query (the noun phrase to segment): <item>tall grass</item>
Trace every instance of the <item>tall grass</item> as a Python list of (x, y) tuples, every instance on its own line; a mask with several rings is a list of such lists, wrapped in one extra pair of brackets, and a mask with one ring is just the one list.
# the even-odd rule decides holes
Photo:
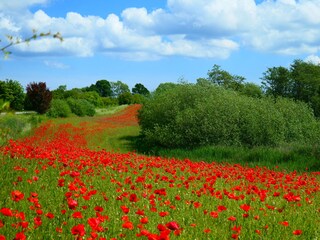
[(46, 118), (43, 116), (35, 114), (27, 115), (23, 115), (8, 114), (4, 115), (0, 115), (0, 146), (6, 144), (9, 139), (15, 139), (20, 138), (29, 134), (33, 128), (39, 125)]

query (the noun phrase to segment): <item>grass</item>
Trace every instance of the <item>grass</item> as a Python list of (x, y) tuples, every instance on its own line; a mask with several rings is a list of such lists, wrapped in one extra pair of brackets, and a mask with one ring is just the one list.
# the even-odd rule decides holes
[[(139, 130), (131, 111), (123, 110), (111, 115), (83, 118), (76, 117), (52, 120), (43, 124), (29, 137), (12, 142), (5, 148), (0, 148), (0, 205), (0, 239), (107, 239), (222, 239), (315, 239), (319, 234), (320, 179), (317, 174), (280, 171), (281, 165), (285, 168), (298, 160), (300, 156), (306, 156), (311, 148), (282, 147), (276, 150), (263, 148), (252, 149), (219, 147), (209, 147), (190, 150), (169, 150), (151, 148), (140, 141)], [(131, 151), (137, 147), (142, 152), (154, 153), (181, 158), (188, 158), (195, 161), (162, 158), (121, 152)], [(269, 168), (280, 165), (276, 172), (256, 165), (257, 161), (261, 163), (268, 160), (272, 162)], [(238, 162), (252, 164), (253, 168), (235, 164), (225, 164)], [(218, 160), (224, 164), (216, 164)]]
[[(135, 125), (133, 126), (121, 126), (109, 128), (108, 126), (101, 128), (88, 138), (88, 146), (93, 149), (103, 149), (123, 153), (135, 151), (141, 154), (181, 159), (190, 159), (195, 161), (215, 162), (246, 165), (252, 167), (257, 166), (289, 171), (296, 171), (300, 172), (309, 171), (320, 171), (320, 147), (295, 145), (294, 144), (276, 148), (260, 147), (251, 148), (239, 147), (217, 146), (200, 147), (192, 149), (169, 149), (147, 145), (139, 135), (140, 131), (139, 126)], [(31, 116), (19, 115), (0, 116), (0, 121), (2, 136), (0, 143), (4, 144), (9, 138), (17, 139), (30, 133), (30, 129), (46, 119), (35, 114)], [(114, 106), (104, 109), (97, 109), (97, 116), (93, 117), (79, 117), (75, 116), (67, 118), (53, 119), (49, 120), (58, 125), (71, 123), (75, 126), (81, 125), (93, 128), (95, 124), (106, 117), (114, 116), (127, 108), (126, 104), (121, 106)]]

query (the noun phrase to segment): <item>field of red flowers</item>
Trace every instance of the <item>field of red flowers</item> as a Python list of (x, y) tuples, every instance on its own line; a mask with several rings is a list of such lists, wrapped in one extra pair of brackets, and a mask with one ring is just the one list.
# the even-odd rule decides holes
[(106, 128), (116, 128), (137, 125), (135, 115), (139, 105), (134, 105), (111, 117), (92, 118), (92, 122), (84, 122), (76, 126), (71, 124), (57, 124), (50, 122), (41, 125), (30, 137), (10, 142), (0, 150), (1, 171), (0, 182), (0, 240), (7, 239), (148, 239), (315, 239), (320, 236), (320, 183), (319, 173), (303, 173), (274, 171), (261, 167), (252, 168), (236, 165), (199, 162), (143, 156), (133, 153), (122, 154), (103, 150), (93, 150), (88, 147), (88, 140)]

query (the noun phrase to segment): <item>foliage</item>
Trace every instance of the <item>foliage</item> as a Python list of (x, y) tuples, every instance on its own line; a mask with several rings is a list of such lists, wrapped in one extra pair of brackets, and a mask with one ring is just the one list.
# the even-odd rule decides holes
[(110, 82), (106, 80), (98, 80), (96, 83), (91, 85), (90, 87), (84, 88), (86, 92), (87, 91), (94, 91), (98, 93), (101, 97), (108, 97), (112, 96), (112, 91)]
[(124, 93), (130, 93), (130, 89), (129, 89), (128, 85), (120, 81), (116, 81), (118, 82), (113, 82), (109, 83), (111, 84), (112, 95), (113, 97), (117, 97)]
[(155, 94), (153, 98), (146, 102), (139, 114), (139, 122), (141, 126), (142, 132), (146, 140), (154, 144), (169, 147), (191, 147), (207, 145), (260, 146), (278, 146), (284, 143), (289, 143), (296, 142), (314, 144), (319, 143), (319, 124), (308, 107), (302, 103), (296, 103), (290, 100), (280, 99), (276, 103), (270, 98), (263, 98), (259, 99), (245, 96), (233, 91), (229, 90), (213, 85), (206, 86), (199, 84), (194, 85), (190, 84), (180, 84), (171, 89), (159, 94)]
[(9, 114), (5, 116), (2, 116), (0, 119), (0, 145), (4, 145), (9, 139), (13, 138), (17, 138), (23, 131), (27, 124), (27, 123), (24, 118), (19, 117), (19, 118), (14, 116), (14, 115)]
[(274, 97), (278, 97), (280, 96), (284, 97), (288, 97), (292, 96), (292, 82), (290, 78), (290, 71), (286, 68), (279, 66), (281, 67), (276, 67), (268, 68), (266, 72), (263, 73), (262, 82), (263, 87), (266, 93), (266, 94), (271, 95)]
[[(227, 89), (232, 89), (236, 91), (240, 91), (243, 86), (243, 83), (245, 79), (244, 77), (236, 75), (232, 75), (228, 72), (224, 70), (222, 70), (220, 66), (215, 64), (212, 68), (207, 74), (208, 76), (206, 80), (213, 84), (215, 84), (219, 86), (221, 86)], [(200, 78), (199, 81), (202, 81), (205, 80)]]
[(142, 84), (141, 83), (137, 83), (132, 89), (132, 93), (134, 94), (138, 94), (142, 95), (147, 96), (150, 94), (149, 90)]
[(131, 152), (122, 154), (114, 151), (109, 152), (96, 146), (95, 150), (88, 147), (88, 141), (103, 131), (111, 133), (118, 127), (129, 127), (128, 122), (137, 125), (135, 115), (137, 106), (130, 106), (125, 112), (104, 118), (98, 117), (93, 124), (84, 122), (76, 126), (70, 123), (64, 124), (55, 124), (58, 120), (51, 121), (39, 127), (30, 137), (10, 142), (7, 146), (0, 148), (0, 186), (0, 221), (1, 225), (0, 238), (11, 239), (42, 239), (45, 235), (52, 239), (87, 239), (91, 238), (126, 239), (293, 239), (316, 239), (319, 234), (319, 172), (302, 173), (273, 170), (262, 167), (250, 167), (238, 164), (220, 164), (215, 162), (209, 163), (187, 159), (181, 160), (139, 155)]
[(41, 82), (37, 83), (33, 82), (29, 84), (26, 86), (27, 94), (26, 98), (28, 103), (30, 103), (31, 110), (33, 110), (40, 114), (44, 114), (45, 113), (49, 110), (52, 98), (52, 94), (50, 90), (47, 87), (45, 82)]
[(129, 92), (123, 92), (125, 93), (121, 93), (118, 97), (118, 101), (119, 105), (125, 105), (132, 104), (133, 102), (133, 97), (131, 93)]
[(30, 115), (32, 116), (26, 115), (20, 115), (10, 114), (10, 113), (3, 116), (0, 116), (0, 146), (7, 144), (10, 139), (15, 139), (23, 137), (25, 135), (30, 132), (30, 131), (41, 123), (42, 119), (40, 116)]
[(8, 79), (5, 81), (0, 81), (0, 99), (2, 99), (10, 103), (10, 107), (14, 110), (20, 111), (23, 110), (24, 104), (25, 94), (23, 88), (19, 82), (14, 80), (8, 80)]
[(53, 99), (51, 105), (51, 106), (48, 112), (47, 113), (48, 116), (51, 117), (55, 118), (62, 117), (69, 117), (71, 114), (71, 110), (66, 100), (58, 99)]
[(280, 96), (285, 97), (289, 97), (307, 103), (313, 110), (315, 115), (318, 117), (320, 116), (320, 65), (317, 65), (310, 62), (306, 62), (299, 60), (294, 60), (289, 69), (282, 67), (277, 67), (269, 68), (264, 74), (262, 79), (265, 92), (269, 95), (276, 97)]
[(89, 103), (87, 100), (83, 99), (77, 99), (69, 98), (68, 97), (67, 102), (72, 112), (78, 116), (94, 116), (95, 112), (95, 108), (93, 104)]
[(66, 97), (65, 95), (67, 90), (67, 86), (65, 85), (62, 85), (58, 86), (58, 88), (52, 91), (53, 98), (56, 99), (65, 99)]
[(244, 83), (243, 86), (239, 92), (245, 95), (250, 97), (259, 98), (263, 97), (263, 92), (261, 88), (257, 84), (251, 83)]
[(118, 100), (117, 98), (107, 97), (103, 97), (101, 98), (102, 106), (106, 107), (111, 106), (118, 105)]
[(4, 111), (8, 111), (10, 108), (10, 102), (6, 101), (5, 101), (2, 99), (0, 99), (0, 113)]
[(164, 83), (160, 83), (156, 89), (153, 93), (155, 95), (161, 94), (176, 87), (179, 84), (168, 82)]

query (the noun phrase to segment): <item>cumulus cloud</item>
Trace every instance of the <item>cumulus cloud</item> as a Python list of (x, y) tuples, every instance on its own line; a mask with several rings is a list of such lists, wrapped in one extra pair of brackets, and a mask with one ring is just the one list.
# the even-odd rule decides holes
[[(0, 32), (4, 29), (18, 32), (24, 36), (33, 29), (43, 32), (50, 30), (54, 32), (61, 32), (64, 38), (63, 44), (53, 39), (42, 39), (32, 42), (29, 46), (23, 45), (17, 46), (16, 50), (21, 54), (37, 54), (72, 55), (84, 57), (92, 56), (98, 52), (133, 60), (158, 59), (162, 57), (176, 55), (199, 58), (226, 58), (242, 47), (251, 48), (260, 51), (271, 51), (276, 53), (292, 55), (301, 54), (316, 54), (320, 49), (320, 14), (320, 0), (278, 0), (272, 1), (266, 0), (258, 4), (253, 0), (167, 0), (167, 8), (149, 11), (145, 8), (130, 8), (124, 9), (121, 15), (110, 14), (105, 18), (98, 16), (84, 16), (75, 12), (70, 12), (64, 17), (55, 18), (48, 15), (42, 9), (34, 13), (25, 12), (29, 18), (9, 18), (5, 11), (0, 17)], [(0, 10), (6, 7), (20, 9), (36, 4), (46, 4), (48, 0), (12, 0), (7, 3), (0, 3)]]
[(320, 56), (314, 55), (310, 55), (304, 60), (307, 62), (311, 62), (311, 63), (320, 65)]

